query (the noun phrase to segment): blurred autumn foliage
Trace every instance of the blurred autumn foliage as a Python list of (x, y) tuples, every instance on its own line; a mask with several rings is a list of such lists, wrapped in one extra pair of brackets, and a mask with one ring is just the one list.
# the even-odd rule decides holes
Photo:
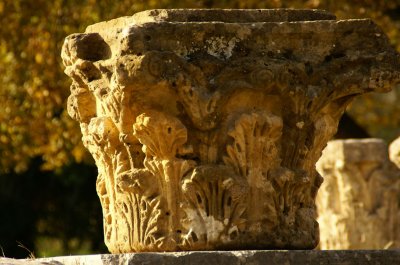
[[(0, 0), (0, 182), (4, 183), (13, 179), (19, 183), (10, 185), (18, 187), (29, 184), (28, 188), (16, 188), (26, 196), (28, 190), (33, 190), (31, 199), (39, 210), (38, 203), (55, 212), (54, 207), (62, 207), (62, 203), (52, 205), (44, 201), (35, 201), (35, 194), (39, 189), (41, 193), (51, 194), (46, 189), (48, 180), (44, 179), (40, 187), (33, 179), (39, 179), (39, 175), (58, 180), (58, 185), (67, 189), (65, 194), (57, 194), (66, 198), (74, 194), (78, 197), (67, 207), (89, 207), (88, 200), (95, 200), (94, 181), (95, 177), (90, 179), (94, 185), (84, 186), (86, 182), (78, 178), (89, 178), (84, 174), (90, 172), (95, 175), (93, 163), (81, 143), (81, 135), (78, 124), (66, 114), (66, 100), (69, 93), (70, 80), (64, 75), (60, 55), (60, 51), (64, 38), (71, 33), (83, 32), (86, 26), (101, 21), (132, 14), (146, 9), (161, 8), (315, 8), (328, 10), (336, 14), (338, 18), (372, 18), (386, 33), (395, 47), (400, 51), (400, 0), (311, 0), (307, 1), (285, 0), (260, 1), (256, 0), (181, 0), (153, 0), (143, 1), (123, 0), (119, 1), (103, 0)], [(348, 113), (355, 120), (373, 136), (385, 138), (388, 142), (400, 134), (400, 86), (388, 94), (364, 96), (353, 103)], [(65, 218), (50, 220), (44, 217), (48, 211), (37, 210), (42, 214), (29, 221), (36, 231), (29, 240), (34, 250), (39, 249), (34, 238), (45, 233), (39, 227), (47, 227), (44, 231), (58, 231), (50, 227), (58, 223), (66, 222)], [(78, 232), (70, 234), (52, 232), (66, 240), (79, 236)], [(103, 250), (98, 244), (89, 244), (88, 251)], [(61, 254), (74, 249), (67, 244), (63, 244)], [(67, 224), (74, 228), (81, 224), (72, 219)], [(87, 219), (101, 218), (101, 213), (97, 212)], [(0, 247), (5, 237), (0, 227)], [(83, 195), (73, 193), (72, 184)], [(58, 210), (60, 214), (71, 209), (65, 207)], [(0, 202), (4, 197), (4, 191), (0, 190)], [(90, 197), (83, 188), (91, 190)], [(102, 230), (97, 230), (92, 233), (102, 234)], [(22, 207), (33, 209), (31, 204)], [(69, 226), (65, 225), (58, 228), (62, 230)], [(86, 201), (81, 205), (75, 205), (80, 201)], [(18, 221), (11, 220), (16, 226)], [(8, 214), (2, 211), (1, 215)], [(15, 240), (11, 237), (7, 240)]]

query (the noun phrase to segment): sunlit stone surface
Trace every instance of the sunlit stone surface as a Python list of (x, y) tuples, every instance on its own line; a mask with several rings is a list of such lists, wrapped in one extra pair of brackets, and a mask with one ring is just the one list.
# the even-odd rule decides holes
[(364, 139), (362, 140), (337, 140), (329, 142), (317, 164), (317, 170), (325, 178), (317, 197), (318, 217), (321, 234), (320, 249), (377, 249), (400, 248), (400, 169), (389, 160), (388, 148), (384, 141), (379, 139)]
[(391, 161), (397, 165), (400, 169), (400, 137), (396, 139), (389, 145), (389, 154)]
[(319, 234), (316, 220), (315, 197), (322, 180), (314, 168), (323, 148), (336, 131), (338, 122), (345, 108), (355, 96), (371, 91), (385, 92), (399, 80), (399, 56), (390, 46), (382, 31), (369, 19), (336, 21), (334, 16), (322, 10), (152, 10), (89, 26), (85, 32), (68, 36), (61, 51), (66, 73), (73, 80), (68, 105), (70, 116), (80, 122), (84, 143), (95, 159), (99, 172), (97, 188), (103, 209), (105, 242), (111, 252), (237, 249), (287, 248), (292, 249), (312, 249), (318, 244)]

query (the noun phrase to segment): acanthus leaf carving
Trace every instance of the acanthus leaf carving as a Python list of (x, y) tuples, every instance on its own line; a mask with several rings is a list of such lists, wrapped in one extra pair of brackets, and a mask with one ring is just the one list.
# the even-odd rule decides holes
[(175, 158), (178, 149), (186, 143), (187, 139), (187, 131), (185, 127), (178, 119), (168, 116), (162, 112), (150, 111), (150, 112), (141, 114), (136, 118), (136, 122), (133, 126), (135, 135), (143, 145), (143, 151), (147, 158), (156, 157), (162, 160), (173, 159)]
[(152, 182), (153, 176), (147, 169), (137, 169), (119, 174), (116, 179), (118, 192), (117, 201), (118, 210), (116, 214), (119, 221), (119, 229), (129, 231), (125, 233), (127, 238), (122, 239), (119, 245), (120, 251), (127, 251), (132, 248), (138, 251), (144, 250), (148, 245), (152, 245), (157, 249), (162, 249), (163, 240), (162, 236), (161, 215), (161, 201), (159, 195), (159, 187)]
[(185, 214), (183, 225), (186, 233), (183, 248), (195, 249), (204, 245), (208, 248), (231, 241), (239, 237), (241, 232), (245, 231), (246, 221), (243, 215), (246, 209), (247, 192), (248, 188), (246, 181), (240, 176), (236, 175), (229, 167), (223, 166), (206, 165), (197, 167), (190, 176), (185, 177), (182, 188), (186, 201), (183, 207)]
[(177, 153), (179, 148), (185, 144), (187, 140), (187, 131), (184, 125), (177, 119), (159, 112), (154, 111), (138, 116), (134, 125), (134, 134), (143, 145), (143, 150), (146, 155), (144, 162), (145, 167), (156, 177), (160, 190), (160, 195), (166, 202), (164, 213), (166, 215), (168, 235), (165, 240), (163, 248), (170, 249), (174, 249), (180, 242), (180, 234), (176, 232), (181, 230), (179, 203), (181, 199), (180, 188), (179, 184), (183, 176), (195, 167), (195, 162), (176, 158)]
[[(100, 117), (96, 118), (92, 118), (89, 124), (81, 124), (83, 135), (83, 143), (93, 155), (94, 158), (99, 170), (99, 174), (96, 185), (97, 190), (103, 209), (105, 243), (111, 245), (110, 242), (119, 242), (118, 233), (115, 229), (119, 220), (117, 219), (115, 214), (117, 210), (117, 192), (114, 188), (116, 184), (115, 178), (119, 174), (129, 169), (129, 165), (125, 161), (127, 158), (127, 154), (125, 153), (125, 149), (121, 149), (121, 144), (118, 138), (118, 131), (111, 119), (107, 117)], [(119, 249), (113, 245), (114, 250)]]
[[(273, 170), (280, 167), (279, 149), (278, 140), (280, 139), (282, 127), (282, 121), (280, 117), (266, 112), (255, 112), (242, 114), (235, 122), (234, 128), (228, 132), (228, 135), (233, 138), (233, 143), (227, 146), (227, 155), (223, 158), (226, 165), (230, 166), (238, 175), (247, 180), (249, 187), (250, 199), (248, 203), (248, 209), (249, 229), (253, 232), (258, 232), (262, 230), (261, 226), (266, 224), (270, 225), (271, 230), (278, 222), (278, 214), (273, 199), (274, 190), (269, 176)], [(266, 202), (262, 205), (258, 204), (263, 201)], [(265, 200), (266, 196), (270, 199)]]

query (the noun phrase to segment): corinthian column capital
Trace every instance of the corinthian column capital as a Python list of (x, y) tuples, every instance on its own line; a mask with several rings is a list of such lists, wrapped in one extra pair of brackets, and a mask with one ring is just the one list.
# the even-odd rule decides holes
[(345, 108), (355, 96), (371, 91), (387, 92), (391, 85), (399, 81), (399, 56), (390, 46), (382, 31), (370, 20), (336, 20), (332, 14), (316, 10), (204, 10), (189, 9), (185, 10), (151, 10), (89, 26), (84, 33), (74, 34), (66, 38), (62, 53), (66, 73), (73, 80), (68, 106), (69, 114), (81, 124), (84, 143), (95, 159), (99, 170), (97, 189), (103, 208), (105, 241), (111, 252), (273, 248), (309, 249), (317, 246), (319, 238), (314, 199), (322, 180), (315, 170), (315, 164), (328, 140), (335, 134), (339, 120)]

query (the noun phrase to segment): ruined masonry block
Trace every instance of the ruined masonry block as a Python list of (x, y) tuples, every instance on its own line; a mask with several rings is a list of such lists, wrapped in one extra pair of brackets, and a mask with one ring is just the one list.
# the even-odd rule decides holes
[(80, 123), (84, 144), (93, 156), (98, 168), (97, 190), (103, 209), (105, 242), (111, 252), (235, 249), (262, 249), (267, 248), (312, 249), (318, 244), (319, 235), (316, 217), (315, 198), (322, 179), (315, 170), (315, 164), (328, 140), (335, 134), (339, 120), (345, 108), (355, 96), (371, 91), (386, 92), (400, 79), (399, 56), (390, 46), (382, 31), (369, 19), (337, 21), (331, 13), (315, 10), (189, 10), (151, 10), (89, 26), (84, 33), (72, 35), (66, 38), (62, 51), (65, 72), (73, 80), (68, 105), (69, 114)]

